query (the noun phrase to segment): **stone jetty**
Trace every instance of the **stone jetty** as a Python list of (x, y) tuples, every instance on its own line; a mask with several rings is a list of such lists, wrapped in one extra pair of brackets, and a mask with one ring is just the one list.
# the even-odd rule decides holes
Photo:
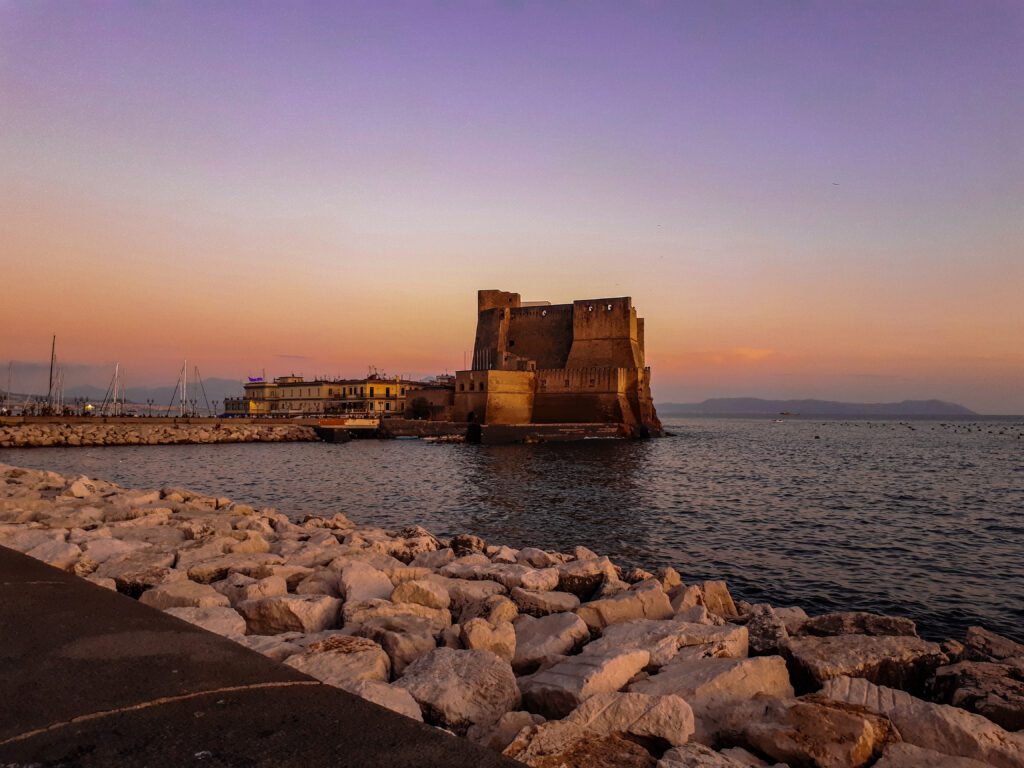
[(979, 628), (939, 644), (921, 639), (910, 620), (851, 611), (810, 617), (798, 607), (736, 602), (723, 581), (685, 583), (676, 569), (627, 569), (581, 546), (570, 553), (496, 545), (468, 533), (442, 541), (420, 526), (391, 531), (359, 525), (333, 509), (297, 522), (281, 512), (177, 488), (126, 490), (106, 481), (0, 465), (0, 543), (244, 645), (295, 670), (539, 768), (794, 766), (908, 768), (1024, 767), (1024, 645)]
[(191, 423), (172, 420), (137, 420), (125, 419), (111, 422), (98, 421), (73, 423), (53, 422), (32, 422), (4, 425), (0, 423), (0, 447), (101, 446), (234, 443), (249, 442), (290, 442), (313, 441), (318, 439), (312, 427), (294, 424), (274, 424), (225, 421)]

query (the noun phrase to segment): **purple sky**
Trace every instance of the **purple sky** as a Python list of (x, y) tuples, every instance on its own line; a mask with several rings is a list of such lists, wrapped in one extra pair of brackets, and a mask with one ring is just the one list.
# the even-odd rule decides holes
[[(458, 367), (472, 331), (474, 290), (483, 286), (518, 291), (529, 299), (631, 294), (647, 319), (656, 395), (661, 401), (744, 394), (882, 399), (921, 396), (960, 400), (981, 410), (1024, 410), (1024, 2), (407, 3), (232, 3), (0, 2), (0, 216), (10, 230), (0, 254), (24, 289), (0, 310), (8, 334), (0, 354), (29, 361), (56, 331), (77, 363), (129, 362), (142, 380), (172, 379), (183, 355), (204, 359), (212, 375), (240, 376), (282, 354), (305, 355), (323, 370), (361, 371), (367, 362), (421, 372)], [(212, 290), (243, 277), (274, 287), (273, 293)], [(193, 285), (182, 298), (151, 288), (184, 277)], [(411, 301), (433, 303), (435, 323), (422, 324)]]

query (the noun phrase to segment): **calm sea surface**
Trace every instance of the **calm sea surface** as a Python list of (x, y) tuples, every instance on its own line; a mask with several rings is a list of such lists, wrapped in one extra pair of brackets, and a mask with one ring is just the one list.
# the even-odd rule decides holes
[(627, 565), (677, 567), (685, 581), (725, 578), (737, 598), (800, 605), (812, 613), (835, 609), (857, 609), (910, 616), (927, 637), (957, 636), (974, 622), (1024, 640), (1024, 420), (938, 422), (682, 419), (666, 421), (674, 437), (643, 442), (593, 441), (574, 444), (519, 446), (438, 445), (417, 441), (354, 441), (347, 444), (264, 444), (143, 447), (0, 449), (0, 462), (99, 477), (132, 487), (184, 486), (258, 505), (272, 505), (291, 515), (343, 512), (358, 522), (393, 528), (419, 523), (440, 536), (470, 531), (496, 543), (567, 550), (580, 543)]

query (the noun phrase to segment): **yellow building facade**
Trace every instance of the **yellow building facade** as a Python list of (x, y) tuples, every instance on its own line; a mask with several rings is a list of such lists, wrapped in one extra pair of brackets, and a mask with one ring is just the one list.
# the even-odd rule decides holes
[(374, 374), (364, 378), (354, 379), (305, 381), (301, 376), (287, 376), (275, 378), (272, 382), (257, 381), (244, 384), (245, 393), (242, 397), (225, 399), (225, 414), (229, 416), (268, 417), (313, 417), (342, 414), (380, 416), (399, 415), (404, 412), (407, 398), (413, 392), (422, 388), (424, 384), (396, 377), (392, 378)]

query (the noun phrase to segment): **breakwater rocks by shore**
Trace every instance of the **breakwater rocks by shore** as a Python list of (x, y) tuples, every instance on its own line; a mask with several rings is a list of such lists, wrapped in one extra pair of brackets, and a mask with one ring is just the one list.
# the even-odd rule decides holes
[(124, 489), (107, 482), (0, 465), (0, 543), (227, 637), (327, 683), (480, 743), (534, 767), (798, 766), (906, 768), (1024, 767), (1024, 651), (1024, 646), (979, 628), (940, 644), (921, 640), (908, 619), (850, 612), (808, 617), (800, 608), (736, 603), (721, 580), (687, 585), (675, 569), (624, 569), (580, 546), (570, 553), (493, 545), (467, 534), (443, 542), (418, 526), (395, 531), (360, 526), (334, 510), (295, 523), (279, 512), (172, 488), (150, 491)]
[(292, 424), (263, 424), (219, 422), (212, 423), (142, 422), (127, 421), (72, 423), (29, 423), (0, 426), (0, 447), (99, 446), (233, 443), (244, 442), (288, 442), (313, 441), (318, 439), (312, 427)]

